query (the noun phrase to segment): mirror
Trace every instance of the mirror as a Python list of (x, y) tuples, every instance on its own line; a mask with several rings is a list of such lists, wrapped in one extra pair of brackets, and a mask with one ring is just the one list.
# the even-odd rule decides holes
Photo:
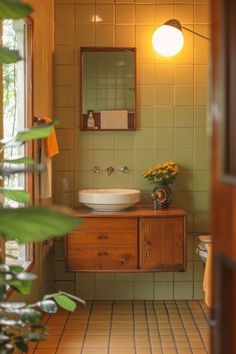
[(136, 53), (135, 48), (101, 48), (83, 47), (81, 50), (81, 130), (135, 130), (136, 87)]

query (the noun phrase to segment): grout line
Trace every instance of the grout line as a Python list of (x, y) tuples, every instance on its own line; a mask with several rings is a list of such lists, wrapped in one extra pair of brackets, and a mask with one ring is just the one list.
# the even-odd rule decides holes
[(93, 302), (92, 300), (91, 305), (88, 318), (87, 320), (87, 324), (84, 334), (84, 336), (80, 352), (80, 354), (84, 353), (83, 352), (85, 342), (88, 330), (90, 319), (93, 311), (94, 301)]
[(193, 354), (193, 352), (190, 340), (189, 339), (187, 329), (186, 330), (185, 325), (182, 317), (181, 312), (178, 306), (177, 307), (177, 303), (178, 302), (174, 301), (177, 309), (178, 314), (182, 324), (182, 327), (185, 333), (187, 340), (188, 343), (190, 348), (191, 353)]
[(59, 348), (60, 343), (63, 335), (64, 335), (65, 327), (68, 321), (70, 315), (68, 312), (67, 315), (66, 319), (62, 328), (62, 331), (57, 344), (55, 352), (56, 354)]
[(109, 336), (108, 345), (108, 354), (112, 353), (111, 352), (111, 346), (110, 348), (111, 342), (112, 328), (113, 322), (113, 318), (114, 304), (117, 302), (112, 301), (111, 307), (111, 311), (110, 324)]
[(174, 341), (175, 347), (175, 348), (177, 351), (178, 353), (178, 347), (177, 347), (175, 338), (172, 325), (171, 318), (170, 313), (169, 315), (168, 307), (166, 305), (166, 301), (164, 301), (164, 304), (168, 319), (171, 331), (171, 334)]
[(147, 327), (148, 337), (150, 345), (150, 350), (151, 354), (153, 354), (153, 351), (151, 341), (150, 331), (149, 326), (148, 319), (147, 310), (146, 301), (144, 301), (144, 306), (146, 321)]
[(152, 302), (153, 306), (154, 314), (156, 319), (157, 325), (158, 334), (160, 339), (161, 347), (161, 354), (163, 353), (163, 349), (162, 344), (160, 331), (159, 324), (158, 316), (155, 305), (154, 301)]
[(190, 306), (188, 301), (186, 301), (189, 311), (192, 317), (192, 319), (197, 329), (199, 335), (206, 351), (208, 354), (208, 349), (206, 345), (201, 332), (198, 326), (198, 324), (196, 320), (193, 312)]
[(135, 354), (137, 354), (137, 348), (136, 341), (136, 337), (135, 328), (136, 330), (135, 323), (135, 316), (134, 305), (134, 301), (132, 301), (132, 309), (133, 325), (133, 330), (134, 342)]

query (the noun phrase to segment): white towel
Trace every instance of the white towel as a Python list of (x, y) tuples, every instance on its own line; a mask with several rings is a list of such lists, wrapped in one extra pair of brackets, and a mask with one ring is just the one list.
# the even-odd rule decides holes
[(128, 111), (126, 110), (110, 110), (108, 111), (101, 111), (101, 129), (127, 129), (128, 127)]

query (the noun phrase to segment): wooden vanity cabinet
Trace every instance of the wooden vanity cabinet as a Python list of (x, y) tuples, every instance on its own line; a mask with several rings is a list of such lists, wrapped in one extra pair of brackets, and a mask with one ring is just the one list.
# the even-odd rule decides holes
[(161, 217), (159, 218), (141, 218), (140, 221), (140, 268), (145, 271), (151, 270), (160, 271), (174, 271), (178, 270), (183, 271), (186, 267), (186, 254), (185, 225), (185, 221), (183, 217)]
[(68, 270), (73, 271), (91, 270), (96, 271), (100, 270), (117, 271), (127, 270), (132, 271), (138, 269), (138, 234), (137, 232), (138, 218), (101, 218), (84, 218), (82, 224), (79, 229), (71, 232), (67, 237), (66, 243), (67, 257), (67, 266)]
[(137, 272), (160, 271), (182, 271), (186, 269), (186, 213), (180, 209), (173, 209), (157, 211), (147, 207), (141, 207), (134, 210), (120, 212), (107, 214), (85, 210), (81, 212), (78, 216), (82, 217), (82, 223), (77, 230), (72, 231), (66, 238), (66, 266), (68, 271), (98, 271)]

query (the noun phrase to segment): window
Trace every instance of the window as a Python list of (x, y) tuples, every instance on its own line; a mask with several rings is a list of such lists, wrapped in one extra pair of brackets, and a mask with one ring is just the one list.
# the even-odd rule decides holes
[[(32, 49), (31, 45), (32, 35), (32, 25), (30, 20), (20, 19), (22, 20), (4, 20), (2, 24), (2, 39), (3, 45), (13, 49), (18, 49), (23, 59), (15, 64), (3, 65), (3, 135), (5, 139), (16, 135), (16, 133), (31, 125), (32, 117), (32, 97), (31, 93), (32, 81)], [(6, 264), (22, 264), (26, 269), (32, 261), (33, 249), (33, 245), (20, 245), (15, 241), (9, 241), (5, 243)], [(4, 179), (4, 187), (10, 188), (25, 189), (32, 193), (32, 183), (31, 178), (22, 174), (16, 174)], [(15, 157), (20, 157), (26, 155), (32, 154), (32, 146), (30, 145), (11, 148), (4, 150), (4, 157), (11, 159)], [(5, 204), (14, 208), (23, 206), (11, 200), (5, 199)]]

